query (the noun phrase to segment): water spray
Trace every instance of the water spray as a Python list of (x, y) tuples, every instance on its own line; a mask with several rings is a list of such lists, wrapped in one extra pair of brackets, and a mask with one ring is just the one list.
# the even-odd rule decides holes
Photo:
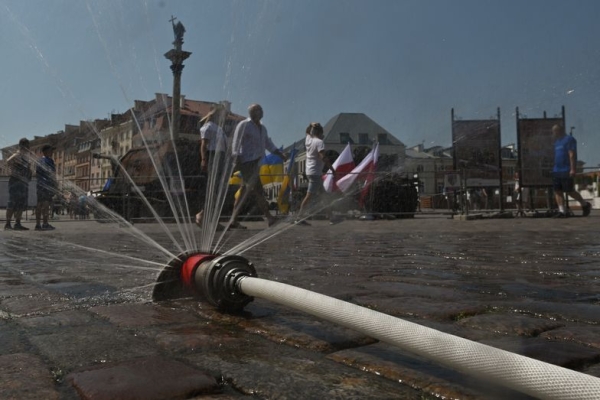
[(171, 261), (159, 276), (153, 295), (155, 301), (192, 295), (205, 298), (209, 303), (225, 312), (239, 312), (256, 297), (296, 309), (351, 329), (453, 369), (485, 380), (494, 382), (538, 398), (563, 400), (568, 399), (600, 399), (600, 379), (592, 376), (448, 334), (350, 303), (289, 285), (258, 278), (254, 266), (246, 258), (235, 255), (219, 255), (194, 252), (183, 254)]

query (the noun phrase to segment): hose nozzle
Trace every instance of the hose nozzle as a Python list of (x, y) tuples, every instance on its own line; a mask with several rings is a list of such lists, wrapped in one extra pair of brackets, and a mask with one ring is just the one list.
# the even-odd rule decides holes
[(184, 297), (194, 296), (203, 298), (222, 311), (231, 312), (240, 312), (253, 298), (242, 293), (238, 287), (239, 281), (244, 277), (248, 276), (257, 277), (255, 268), (246, 258), (234, 255), (218, 255), (195, 252), (193, 253), (185, 253), (172, 260), (160, 274), (153, 293), (153, 300), (158, 301)]

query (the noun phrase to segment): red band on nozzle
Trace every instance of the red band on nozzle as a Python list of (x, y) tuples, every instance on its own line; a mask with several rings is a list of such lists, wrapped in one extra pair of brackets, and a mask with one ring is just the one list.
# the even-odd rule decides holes
[(188, 257), (183, 263), (181, 270), (181, 280), (184, 286), (193, 290), (194, 286), (194, 275), (197, 268), (201, 263), (214, 259), (217, 255), (209, 254), (195, 254)]

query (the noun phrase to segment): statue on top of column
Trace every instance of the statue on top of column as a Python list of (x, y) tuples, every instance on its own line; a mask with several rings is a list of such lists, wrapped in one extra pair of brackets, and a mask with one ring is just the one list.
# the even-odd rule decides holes
[(175, 22), (176, 18), (172, 16), (171, 21), (173, 26), (173, 30), (175, 38), (175, 43), (179, 43), (182, 44), (183, 42), (183, 37), (186, 30), (182, 23), (179, 20), (176, 25)]

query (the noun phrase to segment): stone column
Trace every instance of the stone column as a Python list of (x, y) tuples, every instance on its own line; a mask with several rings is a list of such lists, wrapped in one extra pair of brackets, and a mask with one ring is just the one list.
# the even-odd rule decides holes
[(175, 41), (173, 42), (174, 48), (165, 53), (165, 57), (171, 61), (172, 63), (170, 67), (173, 73), (174, 78), (173, 85), (171, 130), (174, 141), (179, 138), (180, 122), (180, 113), (181, 79), (182, 71), (184, 67), (183, 62), (193, 53), (182, 50), (183, 36), (185, 32), (185, 28), (181, 22), (174, 23), (175, 18), (172, 17), (171, 20), (175, 37)]

